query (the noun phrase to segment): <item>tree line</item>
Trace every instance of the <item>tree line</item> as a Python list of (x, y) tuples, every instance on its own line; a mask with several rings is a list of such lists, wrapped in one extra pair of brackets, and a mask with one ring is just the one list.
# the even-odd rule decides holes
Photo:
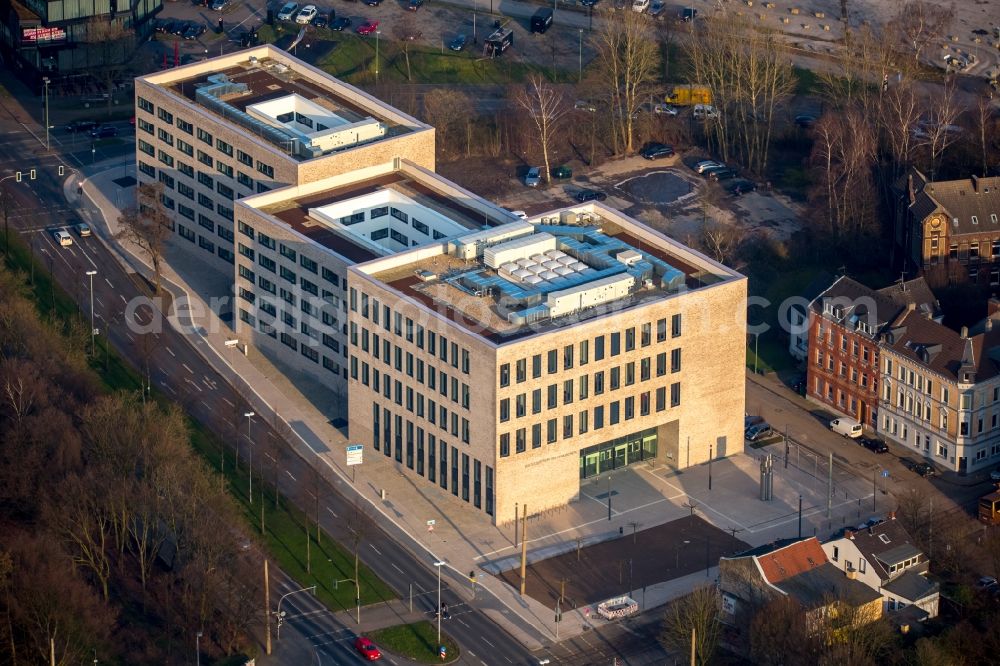
[(0, 652), (0, 665), (52, 663), (69, 665), (97, 659), (102, 663), (187, 663), (193, 656), (196, 632), (202, 632), (201, 647), (206, 656), (254, 649), (251, 633), (261, 606), (259, 553), (243, 530), (237, 510), (211, 471), (191, 450), (188, 420), (177, 405), (143, 400), (138, 394), (106, 391), (86, 359), (89, 332), (80, 317), (43, 319), (32, 300), (23, 275), (0, 267)]

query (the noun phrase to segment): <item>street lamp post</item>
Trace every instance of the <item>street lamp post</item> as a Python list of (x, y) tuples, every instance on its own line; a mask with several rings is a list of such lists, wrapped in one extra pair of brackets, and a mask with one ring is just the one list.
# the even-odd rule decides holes
[(444, 561), (438, 561), (433, 564), (437, 569), (438, 576), (437, 599), (437, 644), (439, 649), (441, 645), (441, 620), (442, 616), (441, 607), (441, 568), (447, 563)]
[(200, 639), (204, 633), (201, 630), (196, 633), (196, 666), (200, 666)]
[(93, 287), (93, 278), (97, 271), (95, 270), (90, 270), (85, 273), (89, 278), (90, 294), (90, 313), (91, 325), (90, 329), (91, 337), (91, 352), (92, 356), (96, 356), (95, 327), (94, 296)]
[(608, 483), (607, 488), (607, 496), (608, 516), (608, 520), (611, 521), (612, 519), (611, 493), (611, 477), (608, 473), (607, 479)]
[(280, 598), (277, 606), (277, 610), (271, 613), (276, 617), (276, 640), (280, 640), (280, 629), (284, 621), (283, 619), (285, 614), (280, 609), (281, 605), (286, 597), (303, 592), (312, 591), (315, 595), (316, 585), (314, 585), (309, 587), (303, 588), (286, 593)]
[(49, 115), (48, 89), (50, 81), (48, 77), (46, 76), (42, 78), (44, 90), (44, 118), (45, 126), (46, 146), (46, 150), (50, 149)]
[(581, 27), (579, 30), (579, 49), (578, 72), (578, 83), (582, 81), (582, 36), (583, 30)]
[(379, 81), (379, 52), (380, 34), (381, 30), (376, 30), (376, 51), (375, 72), (376, 86)]
[(248, 421), (248, 429), (247, 434), (248, 438), (249, 460), (249, 491), (250, 503), (252, 504), (253, 500), (252, 483), (252, 456), (253, 444), (251, 436), (251, 419), (255, 416), (255, 412), (249, 411), (244, 414)]

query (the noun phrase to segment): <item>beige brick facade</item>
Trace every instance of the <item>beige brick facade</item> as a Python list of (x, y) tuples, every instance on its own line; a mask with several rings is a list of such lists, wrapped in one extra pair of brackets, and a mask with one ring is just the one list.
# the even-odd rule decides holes
[[(644, 439), (637, 433), (656, 434), (656, 462), (680, 469), (708, 461), (710, 453), (717, 458), (742, 452), (742, 418), (744, 411), (745, 316), (746, 280), (732, 272), (726, 281), (681, 292), (578, 323), (499, 344), (484, 338), (472, 327), (416, 301), (370, 275), (366, 264), (349, 269), (349, 286), (355, 293), (357, 312), (349, 309), (351, 369), (348, 385), (351, 441), (378, 448), (384, 456), (386, 415), (390, 417), (389, 455), (399, 461), (396, 467), (432, 486), (427, 471), (419, 474), (408, 454), (409, 428), (427, 452), (432, 434), (438, 447), (435, 463), (440, 467), (440, 443), (447, 445), (447, 490), (441, 487), (439, 468), (432, 483), (442, 492), (454, 492), (464, 500), (463, 455), (482, 466), (480, 508), (501, 523), (514, 519), (515, 503), (530, 503), (534, 512), (561, 506), (579, 497), (584, 449), (623, 438), (632, 456)], [(452, 452), (459, 454), (459, 488), (451, 487)], [(450, 348), (445, 362), (441, 360), (439, 345), (443, 336)], [(476, 505), (474, 469), (468, 491), (470, 504)], [(432, 354), (427, 346), (432, 332), (438, 346)], [(381, 434), (373, 432), (377, 404)], [(431, 366), (437, 374), (433, 388), (428, 384)], [(456, 367), (450, 358), (452, 343), (457, 347)], [(428, 255), (440, 251), (439, 247), (411, 253)], [(443, 370), (448, 396), (440, 394)], [(390, 317), (390, 330), (385, 329), (386, 306)], [(458, 395), (451, 394), (452, 379), (457, 382)], [(541, 375), (533, 376), (537, 356)], [(442, 429), (441, 406), (448, 412)], [(400, 334), (396, 334), (396, 316), (401, 318)], [(396, 437), (396, 418), (404, 431)], [(437, 411), (431, 422), (430, 400)], [(633, 234), (644, 228), (634, 222)], [(518, 417), (520, 395), (524, 414)], [(373, 321), (377, 301), (379, 322)]]
[[(433, 171), (435, 167), (435, 129), (404, 114), (360, 90), (342, 82), (272, 46), (266, 45), (135, 79), (138, 181), (142, 183), (161, 181), (165, 186), (166, 203), (172, 212), (176, 234), (171, 243), (228, 274), (232, 272), (238, 246), (234, 244), (234, 200), (281, 187), (302, 184), (352, 172), (401, 157)], [(361, 115), (367, 113), (391, 126), (391, 132), (382, 139), (308, 159), (289, 154), (289, 149), (265, 139), (239, 123), (194, 101), (194, 90), (213, 74), (252, 70), (251, 58), (288, 67), (279, 82), (293, 81), (312, 95), (325, 96)], [(264, 92), (250, 88), (249, 95)]]

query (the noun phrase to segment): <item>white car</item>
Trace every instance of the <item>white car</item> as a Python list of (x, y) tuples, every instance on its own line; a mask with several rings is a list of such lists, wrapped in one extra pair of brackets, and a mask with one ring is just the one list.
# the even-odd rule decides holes
[(636, 12), (640, 13), (644, 12), (648, 9), (650, 4), (650, 0), (633, 0), (632, 9)]
[(53, 232), (53, 237), (59, 245), (64, 247), (73, 245), (73, 240), (69, 233), (64, 230), (60, 229)]
[(713, 119), (719, 117), (719, 113), (713, 106), (704, 104), (696, 104), (693, 109), (693, 116), (697, 119)]
[(655, 105), (653, 110), (655, 114), (660, 115), (665, 115), (674, 117), (678, 115), (678, 112), (676, 108), (668, 104), (662, 103)]
[(530, 167), (528, 170), (524, 180), (526, 186), (531, 187), (537, 187), (540, 182), (540, 167)]
[(319, 13), (315, 5), (307, 5), (301, 9), (295, 18), (295, 22), (299, 24), (307, 24), (311, 22), (314, 17)]
[(289, 2), (282, 6), (282, 7), (277, 14), (276, 18), (281, 21), (287, 21), (292, 19), (300, 6), (294, 2)]

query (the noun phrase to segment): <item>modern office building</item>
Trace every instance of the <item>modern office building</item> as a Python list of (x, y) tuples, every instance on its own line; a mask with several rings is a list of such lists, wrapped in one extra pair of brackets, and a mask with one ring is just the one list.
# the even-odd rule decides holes
[(340, 398), (340, 417), (346, 414), (347, 360), (347, 267), (423, 245), (516, 220), (512, 214), (409, 161), (396, 159), (310, 183), (275, 190), (236, 201), (236, 332), (241, 339), (250, 341), (293, 379), (306, 372)]
[(404, 158), (421, 167), (434, 170), (434, 129), (272, 46), (265, 45), (135, 79), (138, 182), (164, 184), (163, 202), (172, 214), (175, 232), (172, 243), (229, 275), (234, 269), (235, 255), (234, 200), (284, 187), (301, 185)]
[(348, 387), (351, 437), (431, 491), (453, 494), (502, 523), (514, 519), (515, 503), (530, 503), (533, 512), (561, 506), (579, 497), (581, 481), (642, 461), (684, 468), (743, 451), (742, 420), (745, 409), (745, 277), (601, 204), (588, 204), (412, 247), (348, 267)]

